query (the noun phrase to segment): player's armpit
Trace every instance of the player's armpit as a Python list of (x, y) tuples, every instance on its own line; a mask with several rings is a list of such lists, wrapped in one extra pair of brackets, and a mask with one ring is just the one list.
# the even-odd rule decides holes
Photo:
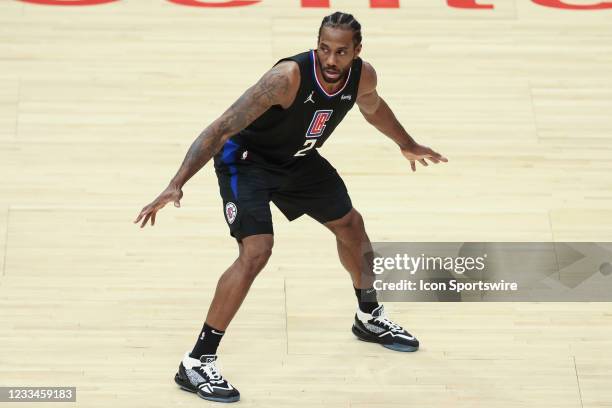
[(381, 100), (376, 90), (377, 82), (377, 77), (376, 72), (372, 66), (372, 65), (364, 61), (360, 80), (359, 91), (356, 102), (362, 114), (367, 118), (375, 113), (380, 105)]

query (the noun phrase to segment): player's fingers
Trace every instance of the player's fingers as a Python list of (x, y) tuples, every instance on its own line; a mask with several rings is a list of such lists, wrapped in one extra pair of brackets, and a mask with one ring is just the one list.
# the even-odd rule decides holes
[(134, 221), (134, 223), (138, 223), (142, 218), (145, 212), (147, 207), (144, 207), (141, 211), (140, 213)]
[(430, 161), (435, 164), (439, 163), (440, 160), (436, 159), (438, 158), (432, 157), (427, 157), (426, 159)]
[(425, 159), (419, 159), (419, 162), (424, 166), (428, 166), (427, 161), (426, 163)]
[(448, 159), (440, 154), (432, 150), (431, 152), (434, 157), (440, 161), (444, 162), (448, 162)]
[(411, 168), (413, 172), (416, 171), (416, 167), (415, 162), (414, 160), (410, 160), (411, 166)]
[(153, 212), (151, 218), (151, 226), (154, 226), (155, 224), (156, 212)]
[(434, 157), (439, 160), (442, 161), (446, 162), (447, 160), (446, 158), (439, 153), (431, 149), (430, 148), (428, 153), (429, 153), (428, 157)]
[(146, 225), (151, 215), (151, 213), (147, 213), (147, 214), (140, 226), (142, 228)]

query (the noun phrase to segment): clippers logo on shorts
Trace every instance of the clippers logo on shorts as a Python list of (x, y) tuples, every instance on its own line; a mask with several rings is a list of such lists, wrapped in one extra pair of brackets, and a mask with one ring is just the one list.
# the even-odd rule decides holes
[(317, 110), (314, 115), (307, 132), (306, 135), (307, 138), (312, 138), (321, 136), (325, 130), (326, 124), (331, 117), (333, 110)]
[(228, 223), (231, 224), (235, 221), (237, 214), (237, 209), (236, 205), (232, 202), (228, 202), (225, 207), (225, 213)]

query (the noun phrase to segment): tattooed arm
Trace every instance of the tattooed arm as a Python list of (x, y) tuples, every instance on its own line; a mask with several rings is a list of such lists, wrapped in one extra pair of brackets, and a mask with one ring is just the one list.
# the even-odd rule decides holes
[(281, 105), (284, 109), (291, 105), (299, 87), (300, 80), (299, 67), (295, 62), (282, 62), (269, 70), (256, 84), (251, 87), (218, 118), (203, 131), (194, 141), (188, 151), (181, 166), (164, 191), (152, 202), (144, 207), (134, 222), (138, 223), (143, 217), (141, 228), (145, 226), (150, 217), (152, 226), (154, 225), (156, 213), (169, 202), (173, 200), (175, 207), (180, 207), (180, 200), (183, 195), (182, 186), (206, 164), (222, 147), (229, 138), (247, 126), (271, 107), (275, 105)]
[[(180, 188), (212, 158), (229, 138), (247, 126), (273, 105), (290, 105), (292, 101), (287, 101), (291, 85), (299, 85), (299, 79), (295, 80), (295, 73), (300, 73), (297, 64), (284, 62), (275, 66), (269, 71), (254, 85), (250, 88), (224, 113), (201, 133), (191, 146), (181, 166), (170, 183)], [(298, 91), (296, 86), (293, 95)]]

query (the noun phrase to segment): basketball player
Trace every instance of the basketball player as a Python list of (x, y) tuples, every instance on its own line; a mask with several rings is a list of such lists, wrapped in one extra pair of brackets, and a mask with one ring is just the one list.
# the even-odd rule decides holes
[(356, 102), (367, 121), (395, 142), (415, 172), (417, 162), (422, 164), (446, 162), (446, 158), (427, 147), (417, 144), (405, 130), (376, 90), (377, 78), (374, 68), (359, 57), (362, 46), (361, 25), (349, 14), (338, 12), (324, 18), (319, 31), (318, 48), (281, 60), (267, 72), (226, 111), (199, 135), (190, 148), (180, 168), (165, 190), (151, 203), (143, 208), (134, 223), (142, 221), (141, 228), (149, 221), (154, 225), (157, 212), (171, 201), (178, 208), (183, 195), (182, 186), (213, 157), (226, 219), (231, 234), (238, 242), (239, 256), (220, 278), (202, 330), (192, 351), (185, 353), (174, 380), (182, 389), (196, 393), (204, 399), (223, 402), (239, 401), (240, 394), (220, 373), (215, 364), (217, 348), (225, 331), (244, 299), (252, 283), (269, 259), (273, 245), (273, 228), (269, 202), (273, 202), (290, 221), (306, 214), (325, 226), (335, 235), (341, 263), (350, 274), (358, 302), (352, 332), (360, 339), (400, 351), (416, 351), (420, 345), (417, 339), (387, 317), (382, 305), (378, 305), (372, 279), (362, 277), (362, 266), (371, 261), (362, 248), (371, 248), (362, 217), (353, 207), (344, 183), (332, 165), (317, 151)]

